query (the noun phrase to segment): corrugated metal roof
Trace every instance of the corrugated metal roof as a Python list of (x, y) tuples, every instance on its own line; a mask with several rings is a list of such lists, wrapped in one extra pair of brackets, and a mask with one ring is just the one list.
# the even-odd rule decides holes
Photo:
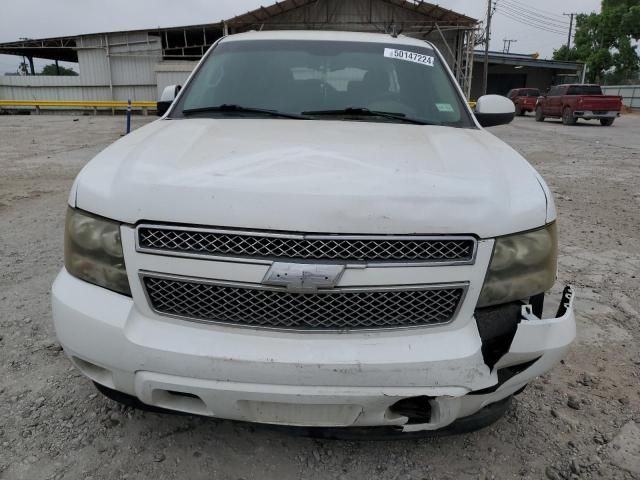
[[(526, 66), (542, 68), (547, 68), (576, 71), (582, 68), (583, 64), (581, 62), (563, 61), (543, 59), (539, 59), (533, 54), (528, 55), (524, 54), (507, 53), (491, 51), (489, 53), (489, 64), (499, 64), (519, 66)], [(484, 51), (476, 50), (475, 52), (474, 61), (479, 63), (484, 61)]]
[(32, 56), (39, 58), (64, 61), (77, 62), (78, 58), (75, 50), (76, 42), (76, 36), (71, 37), (61, 37), (41, 39), (28, 39), (0, 44), (0, 54)]
[[(416, 1), (402, 0), (378, 0), (384, 3), (410, 10), (424, 16), (431, 21), (435, 21), (463, 26), (471, 27), (479, 23), (476, 19), (454, 11), (445, 8), (435, 4), (425, 2), (421, 0)], [(254, 25), (258, 25), (267, 22), (277, 16), (309, 5), (317, 2), (319, 0), (283, 0), (266, 7), (262, 6), (256, 9), (230, 19), (225, 22), (229, 25), (243, 26)]]
[[(28, 39), (0, 44), (0, 53), (5, 54), (33, 56), (40, 58), (77, 62), (76, 39), (81, 36), (112, 34), (130, 32), (162, 32), (175, 30), (214, 27), (220, 28), (224, 24), (247, 28), (260, 25), (269, 20), (271, 24), (278, 23), (271, 21), (279, 15), (299, 9), (317, 2), (319, 0), (281, 0), (268, 6), (262, 7), (219, 23), (191, 25), (150, 29), (140, 29), (124, 31), (100, 32), (62, 37), (38, 39)], [(422, 23), (437, 22), (440, 26), (453, 25), (461, 27), (471, 28), (477, 24), (477, 20), (462, 14), (422, 0), (413, 1), (405, 0), (368, 0), (371, 2), (375, 1), (415, 12), (424, 18)], [(341, 0), (341, 4), (345, 3), (349, 0)]]

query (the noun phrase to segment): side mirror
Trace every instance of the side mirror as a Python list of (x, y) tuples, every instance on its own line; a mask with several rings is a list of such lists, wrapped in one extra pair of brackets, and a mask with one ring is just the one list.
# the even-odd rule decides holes
[(499, 95), (486, 95), (479, 98), (477, 101), (474, 113), (481, 126), (488, 127), (507, 124), (513, 121), (515, 114), (515, 105), (511, 100)]
[(160, 99), (157, 103), (157, 116), (163, 116), (167, 111), (177, 96), (181, 89), (181, 85), (170, 85), (165, 88), (162, 93)]

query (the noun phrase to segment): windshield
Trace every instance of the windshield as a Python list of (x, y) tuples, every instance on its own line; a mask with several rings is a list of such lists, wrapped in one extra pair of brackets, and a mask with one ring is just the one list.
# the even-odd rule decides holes
[(567, 91), (567, 95), (602, 95), (602, 92), (600, 86), (594, 85), (580, 85), (576, 86), (570, 86)]
[(538, 89), (524, 89), (519, 91), (519, 96), (532, 97), (539, 97), (540, 93)]
[[(418, 121), (460, 127), (475, 127), (469, 113), (445, 68), (430, 47), (389, 45), (383, 43), (297, 40), (245, 40), (221, 42), (207, 57), (188, 85), (179, 102), (172, 110), (170, 117), (177, 118), (195, 114), (201, 116), (274, 118), (257, 110), (266, 110), (317, 119), (337, 119), (386, 122), (399, 122), (404, 117)], [(378, 116), (375, 112), (390, 113), (395, 115)]]

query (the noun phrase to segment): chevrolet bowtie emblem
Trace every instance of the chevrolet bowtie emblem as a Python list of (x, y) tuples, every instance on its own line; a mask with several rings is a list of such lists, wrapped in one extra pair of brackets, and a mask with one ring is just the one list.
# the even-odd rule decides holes
[(276, 286), (284, 286), (289, 290), (296, 292), (307, 293), (315, 292), (319, 289), (331, 288), (335, 287), (343, 273), (345, 265), (329, 265), (307, 264), (275, 262), (269, 269), (262, 282), (264, 284)]

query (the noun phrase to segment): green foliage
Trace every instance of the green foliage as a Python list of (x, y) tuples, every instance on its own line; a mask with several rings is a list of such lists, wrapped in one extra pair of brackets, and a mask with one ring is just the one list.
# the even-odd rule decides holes
[(79, 74), (72, 69), (63, 66), (59, 66), (59, 74), (57, 68), (55, 64), (50, 64), (43, 67), (43, 68), (40, 74), (43, 75), (58, 76), (56, 75), (65, 76), (76, 76)]
[(640, 69), (640, 58), (633, 42), (640, 40), (640, 0), (603, 0), (601, 13), (583, 14), (577, 16), (575, 40), (575, 44), (570, 50), (566, 45), (554, 51), (554, 59), (563, 60), (581, 61), (587, 64), (588, 71), (587, 75), (588, 81), (595, 82), (610, 81), (634, 77)]
[(576, 48), (570, 48), (565, 44), (558, 49), (554, 50), (553, 57), (555, 60), (568, 61), (579, 61), (579, 60)]

